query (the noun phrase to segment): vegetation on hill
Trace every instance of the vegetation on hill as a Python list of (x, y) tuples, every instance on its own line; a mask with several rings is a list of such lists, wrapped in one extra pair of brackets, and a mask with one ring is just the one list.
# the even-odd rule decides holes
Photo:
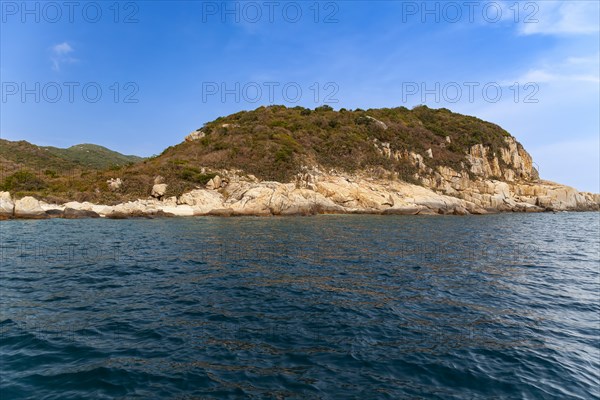
[[(396, 173), (402, 179), (411, 181), (416, 170), (406, 155), (411, 151), (423, 156), (431, 148), (435, 158), (426, 160), (428, 166), (446, 165), (460, 170), (466, 160), (465, 154), (472, 145), (480, 143), (495, 150), (506, 146), (504, 138), (511, 135), (497, 125), (469, 116), (454, 113), (446, 109), (431, 109), (425, 106), (418, 106), (411, 110), (404, 107), (362, 110), (334, 110), (328, 106), (321, 106), (313, 110), (301, 107), (269, 106), (218, 118), (199, 129), (206, 136), (194, 141), (186, 141), (166, 149), (158, 156), (125, 166), (114, 163), (110, 169), (89, 168), (96, 157), (84, 157), (88, 164), (77, 157), (95, 149), (83, 144), (85, 150), (74, 152), (68, 157), (61, 152), (40, 149), (28, 149), (29, 165), (50, 169), (57, 172), (56, 176), (37, 173), (34, 180), (32, 176), (7, 176), (2, 184), (5, 188), (23, 180), (30, 184), (21, 186), (23, 192), (33, 191), (44, 197), (114, 202), (149, 196), (154, 176), (161, 175), (169, 185), (168, 195), (177, 195), (204, 184), (213, 176), (211, 169), (238, 169), (264, 180), (291, 181), (303, 166), (316, 164), (326, 168), (349, 172), (377, 168)], [(390, 149), (404, 155), (399, 159), (386, 157), (375, 145), (388, 142)], [(119, 177), (125, 182), (119, 191), (109, 192), (106, 179)], [(72, 171), (74, 165), (77, 172), (66, 177), (56, 165), (57, 160), (65, 160), (65, 166)], [(5, 157), (3, 150), (0, 156)]]
[[(6, 190), (17, 193), (38, 194), (60, 193), (70, 186), (67, 182), (84, 181), (83, 177), (99, 174), (103, 170), (108, 170), (130, 165), (144, 159), (140, 157), (124, 155), (101, 146), (89, 144), (76, 145), (66, 149), (36, 146), (25, 141), (11, 141), (0, 139), (0, 190)], [(88, 186), (82, 186), (80, 182), (77, 186), (83, 190), (87, 190)]]
[(0, 164), (4, 173), (8, 173), (15, 170), (27, 169), (52, 171), (58, 174), (78, 168), (83, 169), (104, 169), (117, 166), (125, 166), (142, 160), (143, 158), (136, 156), (122, 154), (108, 149), (102, 146), (90, 144), (79, 144), (65, 149), (54, 147), (40, 147), (24, 141), (11, 141), (0, 139)]
[[(238, 168), (264, 179), (287, 181), (297, 173), (301, 164), (313, 161), (325, 167), (348, 171), (378, 166), (400, 173), (405, 178), (409, 178), (415, 173), (407, 157), (397, 161), (384, 157), (374, 145), (374, 140), (389, 143), (392, 150), (403, 152), (413, 152), (423, 155), (430, 148), (436, 156), (427, 163), (431, 166), (442, 165), (460, 166), (460, 162), (465, 160), (465, 152), (474, 144), (481, 143), (494, 149), (507, 145), (502, 138), (510, 135), (498, 126), (476, 118), (453, 113), (446, 109), (434, 110), (422, 105), (411, 110), (404, 107), (390, 109), (346, 110), (335, 111), (330, 107), (324, 106), (311, 110), (300, 107), (271, 106), (259, 108), (253, 111), (243, 111), (208, 123), (201, 129), (207, 136), (199, 141), (186, 143), (167, 149), (161, 156), (225, 168)], [(452, 143), (446, 143), (446, 136), (450, 137)]]
[(49, 152), (59, 157), (73, 162), (84, 167), (95, 169), (104, 169), (116, 166), (123, 166), (143, 160), (143, 158), (133, 155), (124, 155), (101, 146), (92, 144), (78, 144), (65, 149), (53, 147), (43, 147)]
[(47, 151), (44, 147), (40, 147), (24, 141), (18, 141), (14, 142), (6, 140), (0, 139), (0, 164), (3, 173), (3, 177), (20, 170), (28, 170), (41, 171), (48, 170), (59, 174), (73, 169), (78, 166), (73, 160), (69, 160)]

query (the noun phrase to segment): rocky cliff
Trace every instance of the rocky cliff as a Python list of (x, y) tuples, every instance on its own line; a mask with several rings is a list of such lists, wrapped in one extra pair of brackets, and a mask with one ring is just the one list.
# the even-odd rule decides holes
[[(139, 217), (218, 215), (222, 216), (245, 215), (261, 216), (276, 215), (310, 215), (324, 213), (357, 213), (417, 215), (452, 214), (456, 215), (483, 214), (506, 211), (525, 212), (599, 210), (600, 195), (579, 192), (572, 188), (544, 181), (537, 183), (510, 183), (494, 180), (470, 180), (444, 171), (435, 185), (444, 189), (434, 189), (391, 179), (374, 178), (364, 174), (343, 174), (325, 173), (317, 168), (298, 175), (296, 182), (284, 183), (258, 180), (232, 171), (223, 171), (224, 177), (218, 175), (209, 182), (206, 187), (193, 190), (176, 197), (159, 198), (157, 193), (154, 198), (141, 199), (115, 205), (105, 205), (86, 202), (70, 202), (60, 205), (46, 203), (29, 196), (14, 201), (8, 192), (0, 192), (0, 218), (47, 218), (60, 217), (67, 218), (100, 217), (116, 218)], [(445, 194), (444, 190), (454, 194)]]

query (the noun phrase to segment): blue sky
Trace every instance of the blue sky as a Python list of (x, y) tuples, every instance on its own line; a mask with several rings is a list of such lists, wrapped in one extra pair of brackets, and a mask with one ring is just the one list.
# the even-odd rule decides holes
[(206, 2), (197, 1), (81, 2), (72, 8), (63, 2), (2, 2), (0, 75), (2, 86), (0, 137), (62, 147), (80, 143), (97, 143), (128, 154), (153, 155), (182, 140), (186, 134), (216, 117), (269, 104), (300, 105), (313, 108), (326, 102), (336, 108), (410, 107), (422, 103), (435, 108), (444, 107), (495, 122), (517, 137), (535, 158), (543, 178), (569, 184), (581, 190), (600, 192), (600, 40), (600, 10), (598, 1), (515, 1), (467, 2), (406, 1)]

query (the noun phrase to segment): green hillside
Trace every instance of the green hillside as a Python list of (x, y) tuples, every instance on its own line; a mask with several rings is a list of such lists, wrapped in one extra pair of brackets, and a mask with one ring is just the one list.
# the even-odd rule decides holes
[(124, 155), (99, 145), (85, 144), (76, 145), (65, 149), (54, 147), (42, 147), (23, 141), (11, 141), (0, 139), (0, 162), (5, 172), (17, 169), (29, 168), (37, 170), (48, 169), (59, 173), (66, 170), (71, 170), (75, 168), (88, 169), (106, 169), (111, 167), (128, 165), (142, 160), (143, 158), (136, 156)]
[(94, 169), (104, 169), (116, 166), (122, 166), (140, 161), (144, 158), (131, 155), (124, 155), (101, 146), (92, 144), (78, 144), (65, 149), (53, 147), (42, 147), (52, 154), (81, 166)]
[(81, 185), (85, 178), (102, 171), (118, 168), (142, 160), (142, 158), (135, 156), (127, 156), (98, 145), (85, 144), (73, 146), (67, 149), (62, 149), (54, 147), (42, 147), (23, 141), (11, 141), (0, 139), (0, 190), (7, 190), (13, 192), (34, 194), (45, 196), (64, 192), (68, 186), (73, 190), (86, 191), (86, 187)]
[[(404, 107), (380, 109), (334, 111), (331, 107), (323, 106), (313, 110), (301, 107), (270, 106), (236, 113), (204, 124), (197, 132), (204, 137), (191, 141), (182, 141), (183, 137), (175, 138), (179, 143), (164, 150), (161, 155), (127, 165), (140, 159), (113, 152), (100, 146), (88, 145), (74, 146), (68, 149), (42, 148), (23, 142), (9, 142), (11, 149), (3, 149), (0, 156), (26, 166), (34, 165), (57, 172), (37, 174), (35, 185), (14, 185), (15, 177), (5, 175), (2, 187), (44, 197), (56, 196), (60, 198), (108, 202), (147, 197), (150, 193), (155, 175), (162, 175), (169, 185), (168, 196), (177, 195), (206, 183), (215, 169), (238, 169), (264, 180), (292, 181), (304, 166), (315, 165), (341, 172), (365, 170), (394, 172), (401, 180), (417, 183), (413, 175), (418, 171), (407, 155), (411, 152), (423, 155), (431, 148), (435, 158), (427, 158), (428, 167), (449, 166), (457, 170), (465, 170), (466, 153), (471, 146), (481, 143), (496, 152), (507, 145), (504, 139), (511, 135), (497, 125), (469, 116), (454, 113), (446, 109), (431, 109), (422, 105), (411, 110)], [(121, 178), (124, 182), (122, 188), (114, 192), (109, 191), (106, 181), (111, 178)], [(380, 148), (383, 144), (402, 157), (390, 157), (383, 154)], [(80, 171), (67, 177), (60, 171), (75, 165)]]
[[(446, 165), (460, 169), (460, 163), (466, 160), (465, 153), (472, 145), (481, 143), (495, 150), (505, 146), (504, 137), (511, 135), (497, 125), (476, 118), (455, 113), (445, 109), (431, 109), (425, 106), (420, 106), (410, 110), (404, 107), (380, 109), (334, 111), (331, 107), (323, 106), (312, 110), (301, 107), (289, 108), (282, 106), (271, 106), (249, 111), (243, 111), (208, 123), (198, 130), (207, 135), (199, 141), (187, 142), (167, 149), (161, 156), (161, 160), (171, 160), (221, 168), (239, 168), (260, 178), (282, 181), (290, 180), (299, 170), (302, 164), (314, 162), (322, 166), (347, 171), (375, 167), (379, 167), (398, 172), (408, 180), (415, 172), (407, 158), (394, 160), (384, 156), (377, 149), (373, 142), (388, 143), (391, 149), (403, 152), (413, 152), (423, 155), (430, 148), (436, 155), (435, 159), (427, 161), (429, 166)], [(446, 141), (447, 135), (451, 140), (451, 144)]]

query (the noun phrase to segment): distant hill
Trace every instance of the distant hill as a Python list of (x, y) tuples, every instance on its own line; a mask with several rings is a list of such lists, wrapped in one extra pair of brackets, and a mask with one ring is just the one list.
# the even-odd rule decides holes
[(53, 147), (41, 147), (45, 150), (54, 155), (82, 166), (95, 169), (105, 169), (116, 166), (123, 166), (143, 160), (142, 157), (131, 155), (125, 155), (101, 146), (92, 144), (78, 144), (65, 149)]
[(124, 155), (101, 146), (90, 144), (80, 144), (64, 149), (50, 146), (46, 147), (38, 146), (25, 141), (11, 141), (0, 139), (0, 167), (4, 176), (17, 170), (29, 169), (37, 171), (46, 170), (59, 174), (66, 171), (76, 169), (88, 169), (101, 170), (131, 164), (142, 160), (143, 158), (136, 156)]

